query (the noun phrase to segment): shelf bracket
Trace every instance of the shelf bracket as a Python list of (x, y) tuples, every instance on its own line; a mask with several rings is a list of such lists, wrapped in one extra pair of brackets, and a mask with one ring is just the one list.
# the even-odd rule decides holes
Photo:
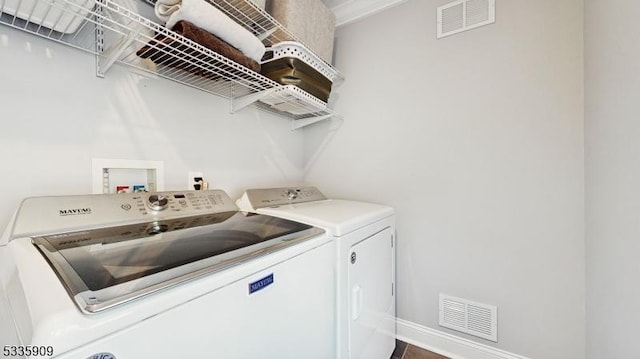
[(261, 41), (267, 38), (277, 31), (277, 28), (273, 28), (269, 30), (256, 36)]
[(331, 118), (337, 115), (333, 114), (328, 114), (321, 116), (311, 117), (295, 120), (292, 121), (292, 130), (300, 129), (301, 128), (312, 124), (321, 121)]
[(106, 56), (106, 61), (101, 64), (99, 59), (98, 61), (97, 76), (102, 77), (107, 73), (110, 68), (133, 42), (140, 34), (141, 30), (140, 27), (134, 31), (132, 31), (113, 49), (112, 49), (108, 55), (101, 51), (102, 55), (97, 55), (98, 57), (102, 56)]
[(272, 88), (236, 98), (232, 99), (232, 104), (231, 113), (234, 113), (246, 107), (275, 92), (279, 88)]

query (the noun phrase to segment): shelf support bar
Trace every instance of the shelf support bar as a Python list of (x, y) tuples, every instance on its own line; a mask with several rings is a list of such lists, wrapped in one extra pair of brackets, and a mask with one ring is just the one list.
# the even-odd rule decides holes
[(96, 3), (97, 3), (95, 11), (97, 17), (97, 21), (95, 25), (96, 49), (96, 75), (99, 77), (105, 77), (99, 72), (100, 64), (100, 56), (104, 50), (104, 37), (103, 18), (103, 14), (104, 0), (97, 0)]
[(277, 28), (273, 28), (269, 30), (256, 36), (261, 41), (267, 38), (277, 31)]
[(234, 113), (263, 98), (271, 94), (277, 90), (277, 88), (272, 88), (255, 93), (239, 97), (232, 100), (232, 104), (231, 113)]
[(133, 42), (139, 35), (141, 30), (139, 28), (131, 32), (121, 41), (120, 45), (115, 48), (108, 54), (103, 54), (104, 56), (108, 56), (105, 62), (100, 67), (100, 61), (98, 61), (98, 65), (97, 74), (100, 77), (104, 77), (104, 74), (106, 74), (110, 68), (124, 52)]
[(317, 122), (328, 119), (337, 115), (333, 114), (329, 114), (327, 115), (304, 118), (303, 119), (293, 120), (292, 129), (293, 130), (299, 129)]

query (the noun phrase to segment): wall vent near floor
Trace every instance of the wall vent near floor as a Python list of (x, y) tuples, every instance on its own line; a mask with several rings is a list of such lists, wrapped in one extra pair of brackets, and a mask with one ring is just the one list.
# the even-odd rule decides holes
[(497, 342), (497, 307), (485, 304), (475, 302), (442, 294), (439, 294), (439, 325), (451, 329), (496, 342)]
[(441, 38), (485, 25), (490, 24), (495, 22), (495, 0), (458, 0), (437, 8), (437, 38)]

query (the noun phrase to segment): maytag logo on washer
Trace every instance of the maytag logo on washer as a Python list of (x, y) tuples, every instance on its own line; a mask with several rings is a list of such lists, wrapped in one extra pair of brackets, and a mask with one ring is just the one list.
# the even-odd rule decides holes
[(90, 356), (86, 359), (116, 359), (116, 358), (113, 354), (106, 352), (102, 352), (104, 353), (98, 353)]
[(60, 216), (79, 215), (85, 215), (93, 213), (91, 208), (76, 208), (74, 209), (61, 209), (59, 210), (59, 214)]
[(252, 294), (258, 291), (263, 289), (268, 286), (273, 284), (274, 282), (274, 274), (272, 273), (267, 276), (249, 284), (249, 294)]

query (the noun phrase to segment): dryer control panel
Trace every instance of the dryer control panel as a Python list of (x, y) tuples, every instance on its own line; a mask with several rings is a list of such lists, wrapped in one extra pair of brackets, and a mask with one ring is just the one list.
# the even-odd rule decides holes
[(316, 188), (311, 186), (306, 187), (286, 187), (278, 188), (256, 189), (248, 189), (236, 203), (241, 210), (246, 211), (254, 211), (260, 208), (316, 201), (328, 199)]

